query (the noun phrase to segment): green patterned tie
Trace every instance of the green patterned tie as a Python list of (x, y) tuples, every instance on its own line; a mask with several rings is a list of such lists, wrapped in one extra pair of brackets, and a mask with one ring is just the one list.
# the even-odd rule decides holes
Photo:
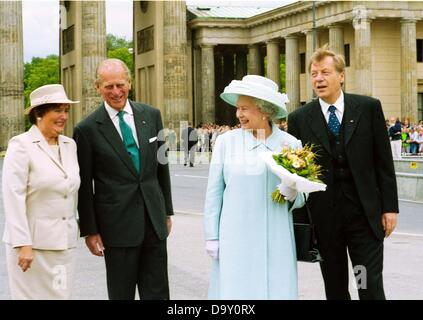
[(125, 122), (123, 117), (125, 112), (121, 110), (118, 114), (119, 120), (119, 124), (121, 131), (123, 139), (124, 144), (128, 153), (129, 154), (138, 173), (140, 173), (140, 157), (139, 150), (137, 146), (131, 129), (127, 123)]

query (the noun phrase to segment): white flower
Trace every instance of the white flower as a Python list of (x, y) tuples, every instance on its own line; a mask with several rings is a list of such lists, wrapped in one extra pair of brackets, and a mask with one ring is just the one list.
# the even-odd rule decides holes
[(299, 161), (294, 161), (292, 164), (293, 167), (297, 169), (301, 167), (301, 165)]

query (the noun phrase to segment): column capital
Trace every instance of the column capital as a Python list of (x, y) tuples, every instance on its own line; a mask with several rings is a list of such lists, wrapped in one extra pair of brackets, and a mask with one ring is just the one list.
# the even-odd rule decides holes
[(235, 54), (247, 54), (248, 52), (247, 48), (239, 46), (238, 45), (235, 49)]
[(213, 48), (217, 45), (216, 44), (202, 43), (200, 43), (197, 45), (203, 49), (208, 48)]
[(248, 49), (253, 48), (255, 48), (260, 46), (259, 43), (251, 43), (253, 44), (248, 44)]
[(329, 29), (344, 29), (344, 26), (340, 24), (336, 23), (333, 23), (326, 26)]
[(421, 19), (414, 17), (402, 17), (400, 21), (402, 25), (403, 24), (415, 24)]
[(270, 39), (265, 41), (266, 45), (269, 44), (280, 44), (280, 40), (277, 38), (272, 38), (274, 39)]
[(284, 39), (295, 39), (293, 40), (299, 39), (299, 35), (297, 34), (289, 34), (285, 36), (284, 35)]

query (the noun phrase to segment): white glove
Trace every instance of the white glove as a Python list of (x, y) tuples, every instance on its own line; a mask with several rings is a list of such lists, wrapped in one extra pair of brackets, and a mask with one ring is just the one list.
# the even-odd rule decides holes
[(291, 202), (295, 200), (297, 196), (298, 192), (297, 190), (289, 187), (285, 185), (280, 184), (278, 187), (278, 188), (280, 192), (284, 197), (284, 199)]
[(219, 240), (210, 240), (206, 241), (206, 251), (209, 256), (214, 259), (218, 259), (219, 255)]

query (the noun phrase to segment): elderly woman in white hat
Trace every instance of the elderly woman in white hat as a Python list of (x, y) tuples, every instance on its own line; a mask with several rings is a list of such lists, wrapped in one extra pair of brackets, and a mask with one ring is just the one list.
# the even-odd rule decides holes
[(62, 134), (67, 120), (70, 104), (79, 103), (68, 99), (62, 85), (58, 84), (44, 85), (30, 93), (31, 106), (24, 111), (33, 125), (28, 131), (10, 139), (4, 161), (2, 181), (5, 218), (5, 229), (3, 240), (6, 244), (6, 254), (10, 289), (12, 299), (68, 299), (70, 295), (71, 283), (78, 232), (76, 217), (76, 202), (80, 181), (75, 142)]
[(289, 134), (279, 129), (272, 121), (287, 116), (285, 104), (288, 100), (286, 95), (278, 92), (278, 87), (272, 80), (256, 75), (247, 75), (241, 81), (233, 80), (219, 97), (237, 109), (236, 115), (240, 122), (241, 129), (232, 130), (218, 137), (211, 161), (204, 213), (205, 236), (207, 253), (213, 258), (209, 294), (209, 299), (297, 299), (297, 269), (293, 228), (292, 209), (303, 206), (305, 199), (305, 195), (287, 187), (283, 191), (286, 201), (284, 205), (272, 202), (271, 193), (280, 182), (278, 177), (269, 171), (259, 153), (271, 151), (279, 152), (283, 146), (300, 147), (301, 142)]

